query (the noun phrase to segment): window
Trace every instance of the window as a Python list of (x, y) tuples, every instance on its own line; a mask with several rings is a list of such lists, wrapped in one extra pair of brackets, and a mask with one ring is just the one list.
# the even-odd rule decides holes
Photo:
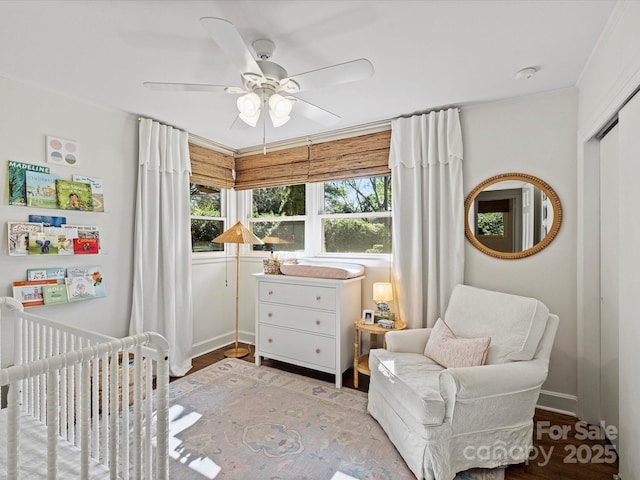
[(254, 234), (263, 240), (264, 245), (253, 245), (253, 251), (275, 250), (280, 251), (300, 251), (305, 249), (306, 191), (306, 185), (293, 185), (291, 186), (282, 186), (254, 189), (252, 193), (252, 216), (251, 223)]
[(310, 255), (326, 253), (375, 254), (391, 254), (391, 176), (379, 176), (299, 185), (272, 187), (252, 190), (252, 210), (251, 229), (266, 244), (253, 246), (253, 251), (303, 251)]
[(320, 216), (322, 227), (322, 253), (391, 253), (391, 176), (380, 176), (325, 182), (323, 186), (323, 212)]
[(191, 223), (192, 253), (224, 251), (224, 244), (220, 243), (212, 243), (212, 240), (224, 231), (225, 227), (225, 220), (223, 216), (224, 205), (222, 191), (220, 188), (195, 184), (191, 183), (190, 188)]

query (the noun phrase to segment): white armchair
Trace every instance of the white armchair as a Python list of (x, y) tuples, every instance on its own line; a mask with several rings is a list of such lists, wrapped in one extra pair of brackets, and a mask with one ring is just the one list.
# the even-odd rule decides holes
[(491, 337), (485, 365), (446, 369), (423, 354), (433, 328), (388, 332), (386, 336), (387, 349), (373, 349), (368, 360), (371, 372), (368, 411), (380, 424), (418, 479), (437, 480), (453, 480), (457, 472), (475, 468), (491, 468), (526, 461), (532, 446), (534, 412), (542, 384), (546, 380), (550, 355), (559, 320), (556, 315), (550, 314), (546, 306), (535, 299), (457, 285), (452, 294), (443, 320), (457, 336), (470, 338)]

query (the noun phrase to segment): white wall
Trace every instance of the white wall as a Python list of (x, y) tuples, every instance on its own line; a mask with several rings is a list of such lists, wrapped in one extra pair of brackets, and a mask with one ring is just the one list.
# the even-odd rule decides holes
[(577, 93), (575, 89), (566, 89), (550, 93), (464, 107), (461, 114), (464, 148), (464, 188), (466, 196), (479, 182), (497, 174), (513, 172), (530, 174), (547, 182), (558, 193), (563, 209), (563, 221), (558, 235), (548, 247), (533, 256), (515, 260), (501, 260), (486, 255), (476, 249), (467, 240), (465, 250), (465, 284), (538, 298), (560, 317), (560, 324), (551, 358), (550, 371), (540, 399), (540, 405), (571, 412), (575, 411), (577, 390), (576, 305), (575, 271), (576, 267), (576, 140)]
[[(0, 78), (0, 188), (0, 223), (3, 233), (0, 237), (0, 295), (12, 295), (11, 285), (14, 280), (26, 280), (26, 268), (102, 264), (108, 297), (64, 305), (33, 307), (30, 311), (54, 318), (69, 324), (120, 337), (128, 333), (131, 300), (133, 225), (137, 168), (137, 119), (130, 115), (97, 107), (68, 97)], [(7, 176), (7, 160), (50, 166), (51, 172), (69, 180), (73, 174), (101, 177), (104, 181), (105, 199), (105, 213), (68, 211), (8, 205)], [(96, 225), (100, 228), (102, 255), (83, 256), (43, 257), (39, 256), (19, 257), (7, 256), (6, 222), (14, 220), (27, 221), (30, 213), (68, 217), (66, 223)], [(45, 135), (52, 135), (75, 140), (80, 143), (81, 166), (77, 169), (45, 164)]]

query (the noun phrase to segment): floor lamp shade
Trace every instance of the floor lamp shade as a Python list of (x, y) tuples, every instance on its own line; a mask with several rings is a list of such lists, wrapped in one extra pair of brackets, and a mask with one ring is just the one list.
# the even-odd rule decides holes
[[(215, 243), (255, 244), (262, 244), (264, 243), (240, 222), (237, 223), (211, 241)], [(224, 352), (225, 357), (241, 358), (249, 354), (249, 350), (245, 348), (239, 348), (238, 343), (239, 321), (239, 312), (238, 308), (239, 302), (239, 246), (236, 250), (236, 287), (235, 310), (235, 347)]]

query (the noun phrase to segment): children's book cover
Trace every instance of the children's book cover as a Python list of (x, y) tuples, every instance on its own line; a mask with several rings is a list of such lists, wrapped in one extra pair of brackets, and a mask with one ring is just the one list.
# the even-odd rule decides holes
[(71, 302), (80, 301), (96, 297), (92, 276), (78, 276), (76, 277), (69, 277), (65, 278), (65, 282), (67, 289), (67, 293), (68, 301)]
[(22, 303), (26, 307), (35, 306), (44, 304), (42, 288), (45, 285), (57, 284), (57, 280), (40, 280), (36, 281), (17, 281), (13, 282), (13, 297)]
[(9, 204), (27, 206), (26, 175), (27, 171), (49, 174), (49, 168), (44, 166), (28, 164), (9, 160), (8, 163), (8, 182)]
[(57, 208), (56, 185), (56, 180), (60, 177), (51, 174), (28, 171), (26, 173), (26, 185), (27, 205), (32, 207), (49, 208)]
[(68, 301), (67, 289), (66, 284), (62, 283), (63, 284), (47, 285), (42, 285), (43, 300), (45, 305), (60, 304), (69, 302)]
[(76, 182), (57, 179), (56, 184), (58, 207), (61, 209), (72, 210), (93, 211), (93, 199), (91, 185), (87, 183)]
[(9, 221), (8, 223), (8, 239), (9, 255), (14, 256), (29, 255), (29, 235), (43, 232), (43, 223), (19, 222)]
[(34, 233), (29, 235), (29, 255), (57, 255), (59, 250), (58, 247), (58, 235), (51, 235), (43, 233)]
[(60, 227), (66, 223), (66, 217), (55, 216), (39, 215), (35, 215), (31, 214), (28, 216), (29, 222), (33, 222), (42, 223), (44, 227)]
[(73, 241), (73, 248), (74, 254), (78, 255), (83, 254), (99, 254), (98, 243), (98, 239), (94, 238), (74, 238)]
[(67, 267), (67, 277), (69, 278), (76, 277), (89, 276), (93, 279), (93, 284), (96, 297), (106, 297), (106, 292), (103, 274), (103, 268), (99, 265), (92, 265), (88, 266)]
[(48, 267), (44, 268), (33, 268), (27, 269), (27, 281), (45, 280), (49, 280), (53, 279), (63, 281), (65, 277), (65, 269), (62, 267)]
[(93, 202), (93, 211), (98, 212), (104, 212), (104, 198), (103, 183), (101, 178), (84, 176), (78, 175), (73, 175), (72, 178), (74, 182), (86, 183), (90, 184), (92, 188)]
[(45, 226), (43, 230), (45, 235), (53, 235), (57, 236), (58, 255), (74, 255), (74, 241), (78, 236), (77, 229), (73, 228), (53, 227), (47, 227)]

